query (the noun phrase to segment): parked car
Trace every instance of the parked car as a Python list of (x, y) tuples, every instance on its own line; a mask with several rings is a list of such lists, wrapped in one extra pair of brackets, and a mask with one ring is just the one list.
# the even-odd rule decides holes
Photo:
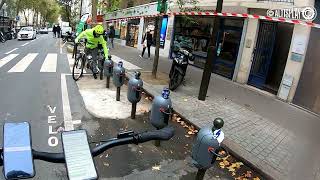
[(32, 27), (22, 27), (18, 33), (18, 37), (17, 35), (18, 40), (29, 39), (35, 39), (36, 37), (36, 30)]
[(42, 34), (48, 34), (48, 29), (45, 27), (41, 28), (40, 27), (39, 33)]

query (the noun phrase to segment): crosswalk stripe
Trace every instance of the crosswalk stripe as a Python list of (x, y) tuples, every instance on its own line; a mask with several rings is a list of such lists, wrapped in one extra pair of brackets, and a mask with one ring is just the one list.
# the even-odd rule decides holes
[(47, 55), (43, 64), (42, 65), (41, 70), (40, 68), (40, 72), (56, 72), (57, 64), (57, 54), (55, 53), (51, 53), (47, 54)]
[(124, 60), (117, 56), (113, 55), (112, 54), (112, 59), (115, 63), (119, 63), (121, 60), (123, 63), (123, 67), (128, 70), (138, 70), (143, 69), (129, 62)]
[(28, 54), (12, 68), (8, 71), (9, 73), (16, 72), (24, 72), (31, 63), (35, 58), (38, 54), (39, 53), (30, 53)]
[[(70, 71), (72, 74), (73, 67), (75, 60), (76, 59), (72, 58), (72, 54), (67, 54), (68, 61), (69, 63)], [(86, 72), (86, 68), (84, 68), (83, 71), (84, 75)]]
[(7, 56), (0, 60), (0, 68), (9, 62), (17, 56), (19, 55), (17, 54), (11, 54)]
[(9, 51), (6, 53), (4, 54), (9, 54), (18, 49), (19, 48), (14, 48), (13, 50)]

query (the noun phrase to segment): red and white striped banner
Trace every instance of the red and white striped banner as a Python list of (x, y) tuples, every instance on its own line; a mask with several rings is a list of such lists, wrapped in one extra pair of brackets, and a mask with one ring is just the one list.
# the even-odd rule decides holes
[(252, 14), (254, 15), (243, 13), (229, 13), (221, 12), (223, 13), (209, 12), (171, 12), (166, 14), (164, 13), (154, 15), (138, 16), (129, 17), (125, 18), (113, 19), (106, 20), (109, 22), (119, 21), (126, 20), (135, 19), (139, 19), (143, 17), (145, 18), (161, 16), (165, 15), (172, 16), (186, 15), (189, 16), (214, 16), (233, 17), (247, 18), (258, 19), (267, 20), (269, 21), (282, 22), (294, 24), (298, 24), (312, 27), (319, 28), (320, 28), (320, 24), (317, 24), (312, 22), (308, 22), (300, 20), (295, 20), (283, 18), (278, 18), (266, 16), (258, 15)]

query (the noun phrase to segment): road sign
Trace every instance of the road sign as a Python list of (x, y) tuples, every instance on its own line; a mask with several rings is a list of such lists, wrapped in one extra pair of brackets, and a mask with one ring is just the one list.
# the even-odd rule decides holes
[(165, 2), (165, 6), (164, 4), (165, 7), (162, 7), (162, 1), (164, 0), (158, 0), (157, 12), (158, 11), (159, 13), (162, 9), (162, 8), (165, 10), (162, 12), (166, 12), (168, 7), (168, 3), (167, 0)]

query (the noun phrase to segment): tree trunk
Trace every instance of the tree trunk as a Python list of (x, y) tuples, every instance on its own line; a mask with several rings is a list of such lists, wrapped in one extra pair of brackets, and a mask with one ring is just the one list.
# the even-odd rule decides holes
[(158, 17), (157, 18), (157, 24), (156, 41), (156, 46), (154, 59), (152, 72), (152, 76), (155, 80), (157, 77), (157, 72), (159, 59), (160, 43), (160, 38), (162, 22), (162, 17), (160, 16)]
[(7, 0), (2, 0), (0, 3), (0, 8), (1, 10), (3, 6), (6, 1)]
[[(158, 32), (156, 38), (156, 46), (154, 60), (153, 64), (152, 77), (155, 78), (156, 78), (158, 66), (159, 57), (160, 45), (160, 37), (162, 22), (162, 16), (159, 16), (158, 21), (158, 30), (157, 30)], [(165, 7), (167, 0), (162, 0), (161, 4), (162, 2), (160, 13), (164, 13), (165, 11)]]
[(24, 10), (23, 12), (26, 24), (27, 27), (28, 25), (28, 18), (25, 11), (27, 10)]
[(95, 27), (96, 22), (97, 18), (96, 20), (97, 12), (97, 1), (96, 0), (92, 0), (92, 22)]

